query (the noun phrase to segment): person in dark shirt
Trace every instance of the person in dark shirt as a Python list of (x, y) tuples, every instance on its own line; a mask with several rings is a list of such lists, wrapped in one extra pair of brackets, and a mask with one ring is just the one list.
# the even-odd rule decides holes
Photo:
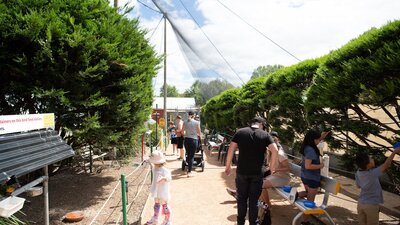
[(169, 127), (168, 131), (170, 135), (171, 145), (172, 143), (173, 149), (173, 155), (178, 154), (179, 154), (178, 149), (177, 151), (177, 146), (178, 142), (177, 141), (176, 128), (173, 121), (170, 121), (169, 123)]
[[(317, 193), (320, 186), (321, 176), (320, 171), (324, 166), (323, 162), (320, 161), (321, 154), (317, 146), (330, 132), (321, 132), (316, 129), (310, 129), (306, 134), (299, 152), (302, 154), (301, 175), (301, 179), (305, 188), (305, 191), (299, 192), (298, 195), (300, 197), (307, 197), (307, 200), (314, 201)], [(312, 225), (312, 223), (308, 221), (310, 216), (305, 214), (303, 216), (303, 220), (300, 225)]]
[(236, 177), (235, 181), (237, 189), (237, 225), (244, 225), (247, 212), (247, 207), (249, 212), (249, 219), (250, 225), (254, 225), (258, 224), (258, 208), (257, 203), (262, 190), (263, 180), (263, 176), (262, 169), (265, 158), (267, 147), (271, 150), (271, 162), (270, 167), (272, 175), (275, 171), (278, 151), (277, 145), (274, 143), (273, 138), (263, 129), (266, 125), (266, 120), (261, 117), (256, 117), (251, 120), (251, 126), (239, 129), (232, 138), (228, 151), (226, 163), (225, 173), (229, 176), (231, 173), (231, 165), (234, 152), (238, 147), (239, 151), (239, 156), (236, 171)]

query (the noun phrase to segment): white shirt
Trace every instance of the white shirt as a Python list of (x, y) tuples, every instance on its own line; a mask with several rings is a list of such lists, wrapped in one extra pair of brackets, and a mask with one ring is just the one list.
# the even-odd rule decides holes
[[(153, 167), (152, 171), (153, 173), (153, 177), (152, 184), (150, 190), (151, 193), (153, 198), (158, 198), (167, 201), (170, 199), (170, 183), (172, 179), (171, 174), (171, 173), (167, 168), (163, 167)], [(161, 177), (165, 177), (167, 181), (162, 182), (158, 182), (158, 181)]]

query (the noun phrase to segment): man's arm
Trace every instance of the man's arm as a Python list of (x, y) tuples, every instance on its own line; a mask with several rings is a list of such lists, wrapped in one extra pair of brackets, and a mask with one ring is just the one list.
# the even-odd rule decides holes
[(181, 133), (183, 128), (183, 124), (181, 120), (178, 124), (178, 126), (176, 128), (176, 133)]
[(180, 133), (183, 137), (184, 136), (185, 130), (185, 123), (183, 123), (183, 125), (181, 127)]
[(198, 136), (201, 137), (201, 132), (200, 123), (198, 123), (197, 130)]
[(228, 174), (228, 177), (231, 173), (231, 165), (233, 157), (234, 152), (237, 148), (238, 144), (232, 141), (231, 140), (229, 147), (226, 159), (226, 165), (225, 172), (227, 176)]

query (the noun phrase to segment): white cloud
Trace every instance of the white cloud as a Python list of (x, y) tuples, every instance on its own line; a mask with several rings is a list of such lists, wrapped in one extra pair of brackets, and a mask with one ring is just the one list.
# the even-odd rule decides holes
[[(273, 1), (259, 0), (244, 1), (240, 0), (218, 0), (239, 15), (250, 24), (301, 60), (320, 57), (342, 46), (352, 39), (373, 27), (379, 27), (391, 21), (400, 19), (400, 0), (277, 0)], [(247, 82), (255, 68), (264, 65), (280, 64), (288, 66), (297, 63), (298, 61), (251, 28), (230, 12), (216, 0), (198, 0), (194, 1), (181, 1), (185, 4), (194, 4), (204, 17), (202, 29), (207, 35), (242, 79)], [(218, 55), (216, 51), (189, 17), (182, 18), (182, 11), (177, 11), (171, 14), (183, 33), (201, 54), (213, 56), (209, 65), (215, 64), (224, 65), (217, 70), (229, 81), (236, 85), (241, 85), (240, 81)], [(172, 29), (168, 26), (167, 59), (167, 83), (176, 86), (181, 92), (190, 87), (194, 80), (176, 42)], [(161, 16), (154, 15), (150, 18), (147, 14), (143, 15), (144, 7), (135, 1), (133, 1), (140, 17), (141, 25), (149, 29), (154, 29)], [(162, 50), (162, 25), (150, 40), (157, 51)], [(163, 69), (160, 69), (155, 88), (157, 95), (163, 82)], [(180, 6), (179, 1), (169, 1), (167, 4)], [(150, 0), (142, 1), (154, 8)]]

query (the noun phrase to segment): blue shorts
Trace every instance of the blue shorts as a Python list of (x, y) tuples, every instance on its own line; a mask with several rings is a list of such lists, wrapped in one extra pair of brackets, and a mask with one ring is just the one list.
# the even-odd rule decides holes
[(311, 188), (315, 189), (320, 187), (320, 181), (310, 180), (312, 179), (307, 179), (302, 177), (301, 179), (304, 185), (306, 185)]

